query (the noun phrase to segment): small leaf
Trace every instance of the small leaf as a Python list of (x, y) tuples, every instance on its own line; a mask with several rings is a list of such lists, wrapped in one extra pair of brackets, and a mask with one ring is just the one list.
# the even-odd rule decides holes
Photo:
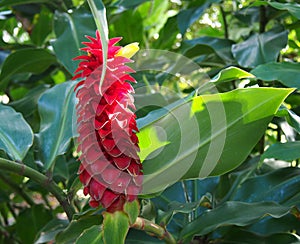
[(279, 218), (289, 213), (291, 209), (290, 207), (285, 207), (273, 202), (248, 203), (238, 202), (226, 202), (226, 203), (214, 209), (210, 210), (206, 212), (190, 223), (186, 225), (184, 229), (180, 232), (180, 239), (184, 242), (191, 240), (194, 235), (204, 235), (209, 233), (213, 231), (222, 226), (236, 225), (237, 226), (245, 226), (255, 222), (259, 220), (263, 217), (267, 215), (271, 216), (275, 218)]
[(254, 34), (244, 42), (232, 45), (232, 52), (234, 56), (240, 65), (244, 67), (254, 67), (258, 65), (274, 61), (276, 61), (280, 51), (287, 45), (288, 33), (285, 29), (284, 31), (275, 29), (261, 34)]
[(103, 244), (103, 231), (101, 230), (101, 226), (96, 226), (98, 225), (94, 226), (93, 226), (88, 229), (84, 230), (80, 236), (76, 241), (76, 244)]
[(31, 146), (33, 142), (33, 133), (31, 128), (24, 119), (22, 115), (9, 106), (7, 106), (0, 104), (0, 118), (2, 118), (0, 121), (0, 149), (4, 150), (12, 159), (17, 160), (23, 160), (28, 150)]
[(138, 200), (134, 200), (133, 202), (126, 202), (124, 205), (124, 212), (126, 212), (129, 217), (129, 219), (130, 225), (134, 224), (136, 220), (136, 219), (139, 215), (140, 210), (140, 206)]
[(298, 19), (300, 19), (300, 4), (296, 3), (286, 3), (272, 2), (268, 2), (269, 5), (277, 9), (282, 10), (286, 10), (291, 14)]
[(285, 116), (286, 119), (289, 124), (300, 134), (300, 118), (297, 114), (290, 110), (285, 107), (282, 106), (278, 111), (276, 114), (276, 116)]
[(5, 60), (3, 64), (0, 76), (0, 90), (5, 89), (13, 75), (23, 73), (29, 73), (38, 74), (46, 70), (52, 64), (56, 63), (56, 57), (47, 51), (48, 50), (43, 49), (29, 48), (21, 49), (14, 52), (9, 55)]
[(295, 160), (300, 158), (300, 141), (292, 141), (294, 142), (278, 143), (273, 144), (262, 154), (261, 159), (262, 160), (263, 160), (267, 158), (274, 158), (279, 160), (290, 161)]
[(123, 212), (119, 211), (117, 211), (113, 213), (105, 212), (103, 213), (104, 217), (103, 226), (103, 239), (105, 244), (118, 243), (124, 243), (125, 241), (126, 236), (129, 229), (129, 219), (127, 215)]
[[(16, 219), (16, 231), (22, 243), (33, 243), (37, 233), (52, 219), (52, 215), (50, 210), (48, 210), (42, 205), (35, 205), (30, 208), (31, 209), (26, 209), (20, 213)], [(28, 226), (28, 220), (30, 220), (30, 228), (24, 228), (24, 226)]]
[(81, 235), (83, 231), (90, 228), (95, 225), (98, 226), (102, 223), (103, 217), (102, 219), (102, 215), (92, 215), (92, 214), (88, 212), (77, 219), (73, 219), (66, 229), (59, 233), (56, 237), (56, 243), (62, 243), (60, 244), (70, 243), (74, 243), (75, 240)]
[(2, 0), (0, 3), (0, 7), (14, 6), (19, 5), (35, 3), (50, 3), (53, 1), (51, 0)]
[(230, 81), (237, 79), (252, 78), (256, 77), (255, 76), (239, 68), (235, 67), (229, 67), (222, 70), (212, 79), (211, 78), (211, 82), (215, 82), (215, 83), (219, 82), (223, 82)]
[(41, 117), (40, 130), (37, 136), (41, 150), (40, 151), (42, 157), (42, 161), (44, 164), (45, 170), (49, 169), (55, 161), (56, 157), (65, 153), (68, 148), (71, 139), (76, 136), (76, 122), (75, 105), (76, 103), (75, 94), (73, 90), (76, 82), (64, 82), (66, 83), (59, 84), (48, 90), (41, 96), (38, 102), (38, 109)]
[(263, 64), (258, 66), (250, 72), (254, 75), (259, 79), (263, 80), (264, 81), (274, 81), (278, 80), (279, 81), (283, 84), (288, 87), (292, 87), (300, 89), (300, 63), (282, 62), (283, 63), (270, 62), (272, 63)]

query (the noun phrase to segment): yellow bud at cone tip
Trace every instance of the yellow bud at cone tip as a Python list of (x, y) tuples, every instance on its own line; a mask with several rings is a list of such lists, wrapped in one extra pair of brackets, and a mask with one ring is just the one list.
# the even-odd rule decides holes
[(115, 56), (120, 56), (128, 58), (131, 58), (139, 49), (139, 45), (138, 47), (139, 43), (138, 42), (134, 42), (134, 43), (129, 44), (123, 47), (119, 50)]

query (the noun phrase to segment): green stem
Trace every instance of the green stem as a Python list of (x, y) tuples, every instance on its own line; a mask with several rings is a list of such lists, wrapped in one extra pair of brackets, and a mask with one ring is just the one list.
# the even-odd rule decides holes
[(34, 202), (28, 194), (22, 190), (22, 188), (17, 184), (11, 180), (9, 179), (11, 178), (4, 176), (6, 175), (0, 174), (0, 179), (7, 185), (15, 192), (19, 195), (30, 205), (34, 205)]
[(154, 235), (160, 239), (164, 240), (166, 243), (171, 244), (176, 244), (176, 241), (172, 235), (165, 229), (163, 227), (156, 224), (146, 219), (139, 217), (138, 217), (135, 222), (131, 227), (136, 229), (145, 231), (150, 233)]
[(17, 163), (13, 161), (2, 158), (0, 158), (0, 169), (2, 170), (9, 171), (15, 173), (19, 175), (25, 176), (31, 179), (46, 189), (55, 196), (58, 201), (61, 205), (67, 215), (68, 219), (71, 220), (73, 215), (74, 211), (69, 202), (66, 196), (56, 183), (39, 172), (29, 167), (28, 167), (24, 164)]
[(259, 31), (260, 33), (264, 33), (266, 28), (267, 22), (268, 22), (266, 16), (266, 7), (262, 5), (261, 7), (260, 5), (260, 22), (259, 29), (260, 27)]
[(224, 28), (224, 35), (225, 39), (228, 39), (229, 37), (228, 28), (228, 24), (226, 18), (226, 12), (225, 12), (223, 7), (221, 3), (220, 6), (220, 10), (223, 22)]

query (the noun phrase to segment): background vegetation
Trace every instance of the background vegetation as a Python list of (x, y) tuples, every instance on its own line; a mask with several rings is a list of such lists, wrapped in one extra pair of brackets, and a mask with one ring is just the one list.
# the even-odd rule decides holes
[[(202, 0), (181, 1), (177, 0), (116, 0), (103, 2), (106, 8), (110, 37), (122, 36), (121, 45), (139, 41), (141, 49), (153, 49), (166, 50), (185, 56), (197, 63), (201, 68), (190, 72), (176, 72), (178, 76), (154, 71), (140, 71), (135, 74), (137, 80), (135, 100), (140, 107), (137, 112), (141, 143), (147, 141), (151, 129), (158, 125), (166, 129), (169, 143), (158, 157), (144, 161), (145, 174), (152, 173), (158, 177), (145, 183), (145, 187), (155, 185), (159, 192), (166, 185), (160, 185), (159, 176), (178, 171), (173, 153), (178, 151), (178, 142), (184, 142), (195, 151), (195, 164), (182, 178), (162, 192), (141, 196), (140, 216), (165, 228), (179, 241), (186, 243), (293, 243), (299, 240), (300, 170), (298, 166), (300, 155), (300, 70), (300, 6), (296, 1)], [(71, 59), (77, 56), (85, 35), (94, 35), (96, 28), (91, 11), (84, 0), (0, 0), (0, 66), (0, 243), (102, 243), (100, 232), (102, 221), (101, 209), (91, 209), (81, 191), (82, 187), (77, 176), (79, 163), (76, 159), (74, 140), (76, 129), (74, 123), (75, 100), (73, 90), (75, 82), (70, 81), (78, 63)], [(209, 111), (205, 98), (224, 107), (226, 123), (223, 128), (226, 133), (225, 145), (217, 165), (208, 178), (199, 179), (199, 166), (204, 164), (208, 149), (218, 137), (212, 127)], [(184, 120), (177, 124), (173, 122), (169, 114), (162, 114), (159, 108), (165, 106), (175, 114), (189, 114), (191, 110), (184, 110), (188, 104), (204, 105), (204, 111), (193, 111), (201, 133), (201, 142), (185, 142), (180, 132), (187, 136), (195, 131)], [(130, 229), (125, 243), (159, 243), (164, 241), (151, 236), (140, 230)], [(178, 66), (171, 66), (167, 68), (173, 72)], [(172, 169), (162, 170), (169, 163)], [(142, 151), (150, 145), (142, 144)], [(212, 83), (214, 89), (204, 86)], [(153, 145), (150, 152), (160, 145)], [(276, 89), (272, 88), (296, 88), (292, 89)]]

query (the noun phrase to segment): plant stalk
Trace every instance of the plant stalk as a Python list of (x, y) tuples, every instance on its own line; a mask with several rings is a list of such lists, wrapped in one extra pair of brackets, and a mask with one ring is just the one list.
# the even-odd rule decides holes
[(31, 206), (35, 204), (34, 202), (28, 194), (22, 190), (23, 189), (9, 178), (2, 174), (0, 174), (0, 179), (14, 191), (19, 195)]
[(57, 184), (47, 177), (39, 172), (29, 167), (24, 164), (17, 163), (13, 161), (2, 158), (0, 158), (0, 169), (18, 174), (19, 175), (25, 176), (29, 178), (39, 184), (53, 194), (61, 205), (67, 215), (68, 219), (71, 221), (74, 211), (68, 200), (66, 195), (65, 194), (59, 187)]
[(160, 239), (164, 240), (166, 243), (171, 244), (176, 244), (176, 241), (172, 235), (165, 229), (163, 227), (156, 224), (146, 219), (139, 217), (138, 217), (135, 222), (131, 227), (136, 229), (145, 231), (150, 233), (154, 235)]

